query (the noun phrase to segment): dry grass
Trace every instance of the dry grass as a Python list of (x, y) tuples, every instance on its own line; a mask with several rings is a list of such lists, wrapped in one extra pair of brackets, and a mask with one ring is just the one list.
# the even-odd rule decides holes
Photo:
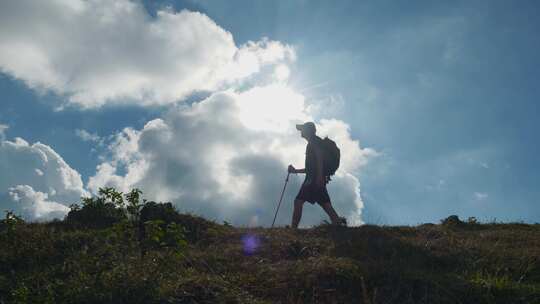
[[(510, 224), (447, 223), (414, 227), (383, 227), (367, 225), (353, 228), (335, 227), (327, 225), (299, 231), (284, 228), (266, 229), (262, 228), (250, 229), (220, 225), (187, 215), (176, 218), (180, 225), (187, 221), (191, 229), (197, 229), (196, 237), (188, 237), (188, 245), (161, 244), (147, 245), (138, 235), (138, 228), (124, 222), (102, 229), (74, 227), (65, 222), (34, 224), (17, 223), (9, 229), (4, 224), (0, 229), (0, 303), (371, 303), (540, 303), (540, 225)], [(253, 251), (246, 251), (245, 242), (253, 243)]]

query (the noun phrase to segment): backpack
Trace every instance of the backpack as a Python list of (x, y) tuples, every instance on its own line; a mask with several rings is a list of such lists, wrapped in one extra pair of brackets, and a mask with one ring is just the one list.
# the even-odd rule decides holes
[(321, 146), (324, 153), (324, 158), (323, 162), (324, 166), (324, 175), (328, 177), (328, 181), (330, 176), (334, 175), (339, 166), (340, 162), (340, 150), (337, 146), (335, 142), (327, 137), (326, 137), (321, 141)]

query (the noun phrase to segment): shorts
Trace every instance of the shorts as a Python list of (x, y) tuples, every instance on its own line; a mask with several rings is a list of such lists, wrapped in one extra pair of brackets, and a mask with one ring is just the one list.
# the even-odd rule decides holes
[(330, 202), (330, 198), (327, 190), (326, 185), (322, 186), (318, 186), (314, 184), (306, 184), (304, 183), (301, 187), (296, 197), (296, 200), (306, 201), (312, 204), (316, 202), (320, 205), (324, 203)]

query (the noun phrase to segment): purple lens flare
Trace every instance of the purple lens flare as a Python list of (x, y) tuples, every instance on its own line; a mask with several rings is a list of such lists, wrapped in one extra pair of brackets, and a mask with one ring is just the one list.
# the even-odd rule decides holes
[(246, 255), (251, 255), (255, 253), (260, 245), (260, 240), (258, 236), (256, 235), (251, 234), (247, 234), (243, 236), (242, 235), (243, 250)]

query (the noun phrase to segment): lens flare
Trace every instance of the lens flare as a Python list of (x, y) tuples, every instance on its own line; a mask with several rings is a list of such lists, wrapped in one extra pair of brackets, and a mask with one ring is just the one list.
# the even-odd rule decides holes
[(249, 255), (251, 255), (255, 253), (260, 245), (260, 240), (258, 236), (256, 235), (251, 234), (247, 234), (243, 236), (242, 235), (243, 250), (244, 254)]
[(275, 132), (283, 132), (296, 122), (308, 119), (304, 97), (289, 87), (283, 84), (274, 84), (263, 87), (257, 87), (242, 93), (239, 97), (237, 103), (239, 110), (239, 119), (247, 128), (255, 130)]

